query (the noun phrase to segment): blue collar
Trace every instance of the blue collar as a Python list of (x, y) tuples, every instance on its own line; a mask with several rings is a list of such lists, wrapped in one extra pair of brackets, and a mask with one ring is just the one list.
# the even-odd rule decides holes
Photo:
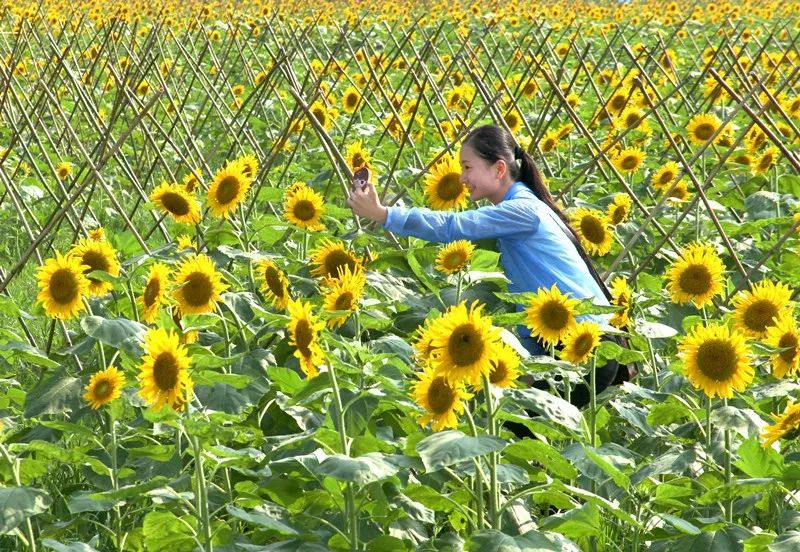
[(522, 181), (517, 181), (511, 185), (501, 201), (505, 201), (505, 200), (514, 198), (521, 189), (527, 189), (527, 187)]

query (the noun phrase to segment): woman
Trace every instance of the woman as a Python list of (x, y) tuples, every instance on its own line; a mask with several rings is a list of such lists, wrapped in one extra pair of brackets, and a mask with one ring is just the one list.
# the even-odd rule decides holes
[[(468, 189), (472, 200), (488, 199), (492, 205), (461, 212), (437, 211), (425, 208), (388, 207), (381, 204), (372, 183), (354, 187), (347, 201), (354, 213), (377, 222), (388, 231), (401, 236), (411, 235), (428, 241), (445, 243), (460, 239), (473, 240), (497, 238), (501, 263), (510, 282), (508, 288), (510, 292), (536, 291), (540, 288), (549, 288), (555, 283), (561, 292), (577, 298), (593, 298), (595, 303), (608, 305), (607, 293), (567, 218), (555, 204), (532, 158), (518, 146), (510, 133), (499, 126), (487, 125), (474, 129), (464, 141), (460, 151), (461, 181)], [(611, 361), (597, 369), (596, 386), (598, 392), (615, 381), (618, 367), (616, 362)], [(532, 337), (527, 327), (520, 325), (518, 329), (523, 346), (533, 354), (547, 354), (540, 342)], [(578, 407), (588, 403), (588, 388), (579, 385), (570, 399)], [(576, 318), (607, 322), (608, 315), (583, 315)]]

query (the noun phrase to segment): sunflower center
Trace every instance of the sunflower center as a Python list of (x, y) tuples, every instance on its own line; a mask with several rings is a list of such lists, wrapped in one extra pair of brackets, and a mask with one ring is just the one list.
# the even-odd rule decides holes
[(303, 356), (310, 357), (310, 348), (313, 338), (313, 334), (311, 326), (308, 320), (302, 319), (297, 322), (295, 329), (295, 340), (296, 346)]
[(626, 210), (624, 206), (616, 206), (612, 214), (611, 220), (613, 224), (617, 224), (621, 222), (625, 218)]
[(248, 163), (243, 163), (242, 166), (242, 173), (248, 178), (252, 178), (254, 175), (254, 168), (252, 164)]
[(101, 400), (108, 398), (111, 394), (113, 390), (113, 386), (111, 384), (108, 380), (101, 380), (95, 384), (92, 391), (95, 398)]
[(52, 298), (59, 304), (67, 304), (72, 302), (77, 297), (79, 288), (78, 281), (75, 274), (69, 268), (63, 268), (54, 272), (50, 278), (49, 287), (49, 291)]
[(241, 188), (241, 184), (238, 178), (234, 175), (230, 175), (221, 180), (216, 192), (216, 198), (219, 203), (224, 205), (229, 203), (237, 197)]
[(156, 303), (158, 297), (161, 289), (161, 284), (159, 278), (153, 278), (148, 281), (144, 291), (143, 298), (145, 305), (149, 307)]
[(773, 157), (771, 153), (768, 153), (763, 155), (763, 156), (759, 161), (759, 168), (761, 169), (765, 169), (769, 167), (772, 163)]
[(448, 343), (448, 350), (453, 361), (458, 366), (467, 366), (473, 364), (479, 360), (484, 352), (485, 346), (484, 341), (480, 333), (471, 322), (456, 327), (451, 334)]
[(703, 375), (712, 380), (720, 382), (730, 380), (732, 376), (736, 373), (738, 359), (734, 349), (729, 342), (721, 339), (711, 339), (702, 343), (698, 348), (696, 356), (696, 363), (699, 370)]
[(532, 82), (527, 82), (523, 89), (523, 94), (527, 95), (531, 95), (535, 93), (536, 91), (536, 85)]
[(617, 95), (612, 98), (611, 105), (613, 109), (619, 110), (623, 109), (626, 103), (627, 99), (625, 95)]
[(518, 123), (518, 120), (515, 114), (511, 113), (505, 115), (504, 119), (508, 126), (512, 128), (516, 127)]
[(491, 370), (490, 374), (489, 379), (492, 384), (497, 384), (503, 382), (507, 378), (508, 372), (508, 368), (503, 361), (497, 361), (491, 360)]
[(773, 318), (778, 314), (778, 308), (772, 301), (765, 299), (761, 299), (752, 303), (746, 310), (744, 314), (744, 323), (750, 329), (757, 332), (763, 332), (768, 326), (772, 325)]
[(323, 127), (327, 121), (327, 115), (325, 111), (321, 109), (316, 109), (311, 112)]
[(265, 280), (270, 291), (277, 297), (283, 297), (284, 293), (284, 288), (281, 280), (279, 271), (274, 267), (271, 266), (266, 269), (264, 274)]
[(781, 336), (778, 345), (781, 348), (789, 348), (785, 351), (782, 351), (779, 355), (781, 359), (789, 363), (794, 362), (797, 354), (798, 338), (792, 333), (786, 333)]
[(638, 121), (641, 115), (637, 112), (633, 112), (635, 113), (630, 113), (627, 117), (625, 121), (625, 125), (629, 128), (638, 125)]
[(352, 308), (353, 298), (353, 294), (349, 291), (345, 291), (337, 297), (334, 305), (335, 309), (333, 310), (349, 310)]
[(632, 155), (628, 155), (622, 159), (621, 164), (622, 168), (626, 170), (631, 170), (637, 167), (639, 162), (638, 157)]
[(582, 217), (580, 224), (581, 231), (584, 237), (590, 242), (595, 244), (599, 244), (603, 242), (606, 236), (606, 232), (601, 220), (599, 218), (589, 215)]
[(667, 170), (662, 172), (657, 182), (661, 185), (665, 185), (669, 183), (673, 180), (675, 176), (674, 172), (670, 171), (671, 170)]
[(460, 174), (456, 173), (448, 173), (440, 178), (440, 179), (436, 186), (436, 191), (439, 198), (445, 201), (453, 201), (460, 195), (463, 190), (463, 186), (460, 180)]
[(579, 356), (583, 356), (587, 354), (591, 349), (593, 344), (593, 338), (592, 334), (588, 333), (584, 333), (579, 335), (575, 341), (573, 346), (575, 353)]
[[(95, 251), (86, 251), (82, 257), (82, 264), (89, 265), (88, 269), (84, 270), (84, 275), (96, 270), (101, 271), (108, 271), (109, 267), (109, 263), (106, 257), (102, 253)], [(100, 281), (90, 277), (91, 282), (95, 282)]]
[(354, 108), (358, 102), (358, 95), (354, 93), (351, 93), (346, 96), (346, 103), (347, 107), (352, 108)]
[(161, 200), (163, 207), (172, 214), (178, 216), (182, 216), (188, 214), (189, 210), (189, 202), (180, 194), (173, 192), (169, 192), (162, 195)]
[(690, 295), (702, 295), (706, 293), (710, 290), (712, 283), (712, 278), (711, 274), (706, 266), (697, 264), (693, 264), (686, 268), (680, 275), (678, 282), (681, 290)]
[(177, 386), (179, 370), (177, 360), (171, 352), (162, 352), (155, 360), (153, 366), (153, 379), (157, 387), (164, 392), (172, 391)]
[(456, 251), (451, 253), (445, 258), (444, 265), (449, 269), (454, 270), (460, 268), (466, 260), (466, 255), (461, 251)]
[(432, 412), (437, 415), (442, 415), (447, 413), (453, 406), (456, 400), (456, 395), (455, 391), (446, 381), (444, 377), (440, 376), (432, 380), (427, 393), (428, 404)]
[(193, 272), (186, 277), (184, 285), (182, 286), (183, 296), (186, 302), (193, 307), (201, 306), (207, 304), (210, 300), (213, 292), (213, 288), (211, 280), (208, 275), (202, 272)]
[(560, 301), (551, 300), (542, 305), (540, 312), (540, 318), (543, 324), (550, 329), (559, 330), (564, 328), (567, 326), (569, 319), (569, 311)]
[(695, 128), (694, 132), (695, 136), (701, 140), (708, 141), (714, 133), (716, 129), (715, 125), (708, 123), (701, 123)]
[(354, 153), (351, 159), (351, 166), (356, 168), (365, 165), (366, 162), (364, 158), (361, 153), (362, 152), (358, 152)]
[(314, 218), (317, 211), (314, 205), (311, 201), (307, 200), (301, 200), (296, 203), (294, 207), (293, 212), (296, 218), (302, 221), (308, 221)]
[(335, 250), (327, 255), (324, 262), (327, 276), (337, 278), (346, 265), (351, 271), (351, 272), (355, 270), (356, 264), (352, 257), (345, 250)]

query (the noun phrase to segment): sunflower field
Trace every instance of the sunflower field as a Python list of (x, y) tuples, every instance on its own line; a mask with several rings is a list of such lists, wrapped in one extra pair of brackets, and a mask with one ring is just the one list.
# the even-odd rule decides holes
[[(309, 4), (263, 0), (0, 0), (0, 550), (73, 552), (430, 551), (800, 551), (800, 333), (796, 301), (800, 282), (800, 4), (799, 0), (575, 2), (359, 1), (326, 0)], [(460, 179), (459, 145), (472, 128), (489, 123), (503, 126), (530, 153), (613, 295), (610, 306), (562, 293), (557, 286), (511, 294), (495, 240), (436, 243), (394, 235), (347, 207), (352, 173), (367, 166), (383, 204), (457, 211), (474, 208)], [(638, 366), (636, 377), (591, 396), (585, 408), (572, 406), (571, 392), (611, 361)], [(521, 326), (548, 345), (549, 355), (531, 355), (519, 342)], [(602, 325), (582, 315), (606, 316)]]

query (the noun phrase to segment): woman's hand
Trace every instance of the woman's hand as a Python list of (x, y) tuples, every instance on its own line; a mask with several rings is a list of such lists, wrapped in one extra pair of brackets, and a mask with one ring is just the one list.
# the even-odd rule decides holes
[(382, 225), (385, 223), (388, 213), (388, 209), (381, 204), (373, 184), (362, 180), (355, 180), (350, 190), (347, 202), (353, 212), (360, 216), (368, 218)]

